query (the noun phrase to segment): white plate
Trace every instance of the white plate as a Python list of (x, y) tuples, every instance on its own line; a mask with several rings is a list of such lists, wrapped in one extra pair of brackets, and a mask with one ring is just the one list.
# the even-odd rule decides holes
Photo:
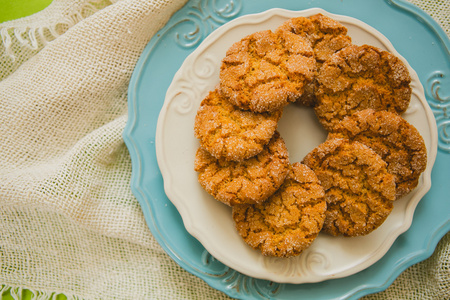
[[(437, 133), (433, 115), (425, 99), (423, 88), (416, 73), (395, 50), (387, 38), (368, 25), (353, 18), (328, 13), (320, 9), (311, 9), (298, 12), (277, 9), (273, 9), (259, 14), (243, 16), (230, 22), (211, 33), (193, 53), (188, 56), (176, 74), (166, 94), (166, 98), (157, 123), (156, 140), (156, 151), (158, 163), (164, 180), (164, 188), (168, 197), (180, 213), (187, 231), (200, 241), (207, 251), (224, 264), (248, 276), (284, 283), (300, 283), (315, 282), (348, 276), (367, 268), (381, 258), (388, 250), (396, 238), (410, 227), (415, 207), (431, 185), (430, 174), (437, 144)], [(197, 174), (194, 170), (194, 159), (199, 143), (195, 137), (193, 129), (195, 116), (201, 101), (218, 84), (220, 63), (227, 49), (235, 42), (247, 35), (260, 30), (274, 29), (287, 19), (298, 16), (309, 16), (320, 12), (339, 21), (346, 26), (354, 44), (368, 44), (387, 50), (401, 58), (408, 66), (412, 79), (411, 85), (413, 90), (410, 106), (403, 117), (417, 128), (424, 138), (428, 151), (428, 167), (421, 177), (417, 188), (405, 197), (395, 202), (394, 210), (381, 227), (367, 236), (350, 238), (336, 237), (320, 234), (313, 244), (298, 257), (287, 259), (263, 257), (260, 252), (252, 249), (244, 242), (235, 229), (230, 208), (217, 201), (203, 190), (197, 180)], [(279, 125), (279, 130), (289, 149), (291, 163), (302, 160), (307, 153), (325, 140), (326, 134), (317, 121), (312, 109), (299, 107), (291, 104), (284, 109), (284, 113)]]

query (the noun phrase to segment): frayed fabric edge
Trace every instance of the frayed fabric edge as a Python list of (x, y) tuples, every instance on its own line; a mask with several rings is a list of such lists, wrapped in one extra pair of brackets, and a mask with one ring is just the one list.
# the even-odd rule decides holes
[[(32, 25), (35, 21), (31, 22), (31, 25), (19, 26), (10, 23), (15, 23), (14, 20), (0, 24), (0, 34), (2, 45), (4, 49), (4, 55), (10, 58), (13, 63), (16, 58), (12, 45), (17, 42), (21, 47), (25, 47), (31, 50), (35, 51), (43, 47), (49, 42), (55, 39), (65, 33), (70, 28), (94, 13), (118, 1), (119, 0), (111, 0), (107, 1), (103, 0), (92, 0), (85, 3), (70, 14), (48, 24), (37, 26)], [(52, 2), (47, 8), (33, 15), (33, 19), (39, 19), (39, 14), (45, 15), (46, 10), (52, 9)], [(25, 17), (20, 20), (25, 23), (27, 17)], [(58, 28), (64, 28), (62, 32), (58, 32)]]
[(0, 297), (2, 298), (8, 295), (15, 300), (22, 300), (24, 297), (25, 291), (28, 291), (27, 295), (27, 299), (34, 300), (60, 300), (63, 295), (64, 299), (71, 300), (83, 300), (83, 298), (67, 293), (49, 292), (32, 289), (28, 288), (16, 287), (11, 286), (2, 284), (0, 287)]

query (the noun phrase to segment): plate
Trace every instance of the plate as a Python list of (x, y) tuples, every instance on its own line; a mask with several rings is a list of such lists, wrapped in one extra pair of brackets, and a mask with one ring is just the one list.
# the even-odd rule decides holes
[[(299, 11), (292, 11), (281, 9), (271, 9), (262, 13), (247, 15), (229, 22), (210, 34), (185, 60), (175, 75), (167, 91), (165, 100), (159, 116), (156, 131), (156, 152), (158, 164), (164, 180), (164, 188), (168, 197), (180, 213), (187, 231), (199, 241), (211, 255), (224, 264), (239, 272), (252, 277), (283, 283), (308, 283), (343, 277), (354, 274), (370, 266), (384, 255), (397, 237), (408, 229), (412, 221), (415, 208), (423, 196), (431, 187), (431, 170), (435, 159), (437, 144), (437, 130), (433, 114), (425, 98), (424, 90), (416, 73), (394, 48), (387, 38), (370, 26), (356, 19), (346, 16), (331, 14), (318, 8)], [(308, 17), (320, 13), (338, 21), (346, 27), (353, 43), (357, 45), (369, 44), (388, 51), (401, 58), (409, 70), (411, 77), (412, 96), (409, 108), (403, 115), (406, 120), (417, 128), (424, 138), (428, 153), (427, 168), (422, 174), (418, 185), (411, 193), (395, 202), (393, 211), (384, 223), (375, 231), (368, 235), (354, 238), (336, 237), (321, 233), (311, 246), (303, 252), (300, 256), (288, 259), (263, 256), (260, 251), (254, 250), (245, 243), (235, 228), (230, 208), (207, 194), (197, 181), (198, 174), (194, 171), (194, 159), (199, 143), (194, 134), (194, 119), (201, 102), (208, 93), (218, 85), (221, 61), (227, 49), (234, 43), (249, 34), (268, 29), (274, 30), (289, 18), (302, 16)], [(311, 108), (304, 108), (291, 104), (284, 108), (283, 115), (279, 123), (279, 131), (286, 143), (289, 153), (291, 163), (302, 161), (305, 155), (325, 140), (327, 132), (323, 130)]]
[[(317, 1), (297, 3), (286, 0), (277, 2), (278, 7), (298, 10), (316, 6), (337, 14), (352, 16), (372, 26), (384, 34), (416, 71), (424, 87), (427, 100), (433, 111), (438, 127), (438, 151), (432, 175), (433, 185), (417, 206), (410, 229), (399, 236), (388, 251), (378, 262), (356, 274), (337, 279), (328, 280), (317, 283), (293, 284), (281, 284), (244, 275), (218, 261), (193, 237), (185, 230), (181, 217), (164, 192), (162, 178), (157, 164), (155, 142), (156, 122), (168, 89), (174, 75), (183, 62), (214, 29), (241, 15), (261, 12), (272, 8), (273, 1), (194, 1), (190, 0), (184, 8), (177, 12), (151, 41), (143, 52), (131, 79), (129, 87), (129, 118), (123, 135), (131, 156), (133, 168), (131, 187), (141, 206), (146, 220), (154, 236), (169, 255), (183, 268), (206, 281), (211, 286), (233, 297), (245, 299), (271, 298), (284, 299), (310, 299), (353, 299), (385, 289), (407, 267), (424, 259), (430, 255), (441, 237), (450, 229), (450, 204), (445, 200), (450, 190), (447, 183), (450, 147), (448, 141), (448, 116), (444, 113), (448, 107), (448, 57), (449, 41), (442, 29), (428, 16), (413, 6), (401, 1)], [(382, 21), (375, 16), (385, 15)]]

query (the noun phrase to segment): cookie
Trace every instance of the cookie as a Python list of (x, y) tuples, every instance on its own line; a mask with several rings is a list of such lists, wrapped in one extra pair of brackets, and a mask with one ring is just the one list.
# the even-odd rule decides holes
[(304, 249), (308, 248), (318, 235), (322, 228), (325, 219), (326, 203), (324, 199), (324, 191), (313, 171), (304, 164), (294, 163), (280, 189), (265, 202), (253, 205), (241, 205), (232, 207), (232, 214), (237, 230), (247, 244), (255, 249), (259, 249), (264, 256), (287, 257), (299, 255)]
[(224, 159), (217, 159), (200, 147), (196, 153), (195, 164), (195, 169), (198, 173), (198, 181), (203, 188), (216, 199), (230, 206), (241, 204), (251, 204), (263, 202), (277, 190), (283, 182), (289, 170), (289, 157), (285, 143), (278, 132), (275, 132), (271, 140), (264, 148), (264, 150), (257, 155), (241, 162), (228, 161)]
[(326, 130), (332, 131), (334, 126), (346, 116), (358, 111), (369, 108), (376, 110), (385, 110), (402, 115), (409, 105), (411, 96), (410, 77), (408, 69), (402, 61), (391, 53), (369, 45), (351, 45), (332, 55), (322, 66), (317, 77), (317, 87), (316, 92), (317, 102), (314, 110), (320, 122)]
[(257, 113), (241, 110), (222, 97), (218, 91), (216, 90), (210, 92), (201, 103), (196, 115), (194, 129), (195, 136), (199, 139), (201, 147), (218, 159), (223, 158), (227, 160), (240, 161), (244, 160), (256, 155), (262, 151), (265, 145), (269, 142), (277, 128), (278, 122), (282, 115), (282, 110), (271, 112), (261, 113)]
[(231, 103), (245, 110), (250, 110), (256, 112), (262, 112), (275, 111), (281, 109), (289, 103), (295, 101), (302, 95), (305, 84), (313, 79), (315, 67), (315, 61), (312, 48), (309, 42), (301, 37), (289, 32), (275, 33), (269, 30), (265, 30), (248, 35), (230, 47), (222, 61), (220, 72), (220, 91)]
[(385, 220), (393, 209), (393, 200), (395, 200), (395, 183), (394, 176), (387, 171), (387, 166), (380, 156), (368, 147), (358, 142), (351, 142), (345, 139), (330, 139), (321, 144), (305, 156), (303, 162), (315, 172), (325, 191), (325, 199), (327, 203), (327, 208), (323, 231), (333, 235), (355, 236), (366, 235), (380, 226)]
[(385, 111), (376, 111), (371, 109), (367, 109), (355, 113), (343, 119), (335, 128), (334, 132), (328, 134), (328, 139), (335, 138), (344, 138), (360, 142), (369, 147), (382, 157), (387, 164), (387, 168), (388, 172), (394, 175), (396, 184), (396, 197), (397, 199), (407, 194), (417, 186), (420, 175), (426, 168), (427, 160), (427, 151), (423, 138), (416, 128), (401, 117), (396, 114)]
[[(287, 31), (301, 36), (308, 40), (311, 43), (316, 61), (316, 70), (319, 70), (321, 66), (331, 55), (344, 48), (351, 45), (352, 41), (350, 36), (347, 35), (347, 28), (339, 22), (329, 17), (319, 13), (309, 17), (297, 17), (289, 19), (280, 26), (278, 27), (277, 31)], [(307, 106), (314, 106), (315, 102), (315, 90), (316, 80), (313, 80), (305, 86), (305, 90), (301, 97), (297, 101), (297, 103)]]

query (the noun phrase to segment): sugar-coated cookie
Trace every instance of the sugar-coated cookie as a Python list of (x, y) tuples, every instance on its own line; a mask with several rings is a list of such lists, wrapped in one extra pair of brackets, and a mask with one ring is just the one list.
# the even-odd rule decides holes
[(224, 159), (217, 159), (201, 147), (197, 150), (195, 161), (195, 169), (198, 173), (198, 181), (204, 189), (216, 199), (230, 206), (241, 204), (251, 204), (263, 202), (277, 190), (283, 182), (289, 170), (289, 155), (285, 143), (277, 131), (271, 140), (264, 148), (264, 150), (257, 155), (241, 162), (228, 161)]
[[(277, 30), (279, 30), (291, 32), (301, 36), (310, 41), (313, 49), (316, 62), (316, 70), (319, 70), (322, 64), (334, 53), (346, 47), (351, 45), (352, 41), (350, 36), (347, 35), (347, 28), (339, 22), (329, 17), (319, 13), (309, 17), (296, 17), (289, 19), (282, 24)], [(315, 90), (316, 80), (314, 80), (305, 85), (305, 90), (301, 97), (297, 101), (297, 103), (307, 106), (314, 106), (315, 102)]]
[(275, 33), (269, 30), (252, 33), (231, 46), (222, 61), (220, 72), (220, 91), (231, 103), (245, 110), (250, 110), (256, 112), (276, 111), (284, 107), (290, 102), (294, 102), (302, 95), (305, 85), (313, 79), (315, 68), (315, 61), (310, 42), (299, 36), (289, 32), (283, 32)]
[(328, 139), (335, 138), (345, 138), (362, 143), (369, 147), (382, 157), (387, 164), (387, 171), (394, 175), (396, 184), (396, 193), (397, 199), (407, 194), (418, 185), (418, 181), (421, 173), (425, 170), (427, 162), (427, 152), (423, 137), (416, 128), (401, 117), (396, 114), (385, 111), (375, 111), (371, 109), (367, 109), (355, 113), (343, 119), (335, 128), (334, 132), (328, 134)]
[(324, 191), (313, 171), (304, 164), (294, 163), (280, 189), (266, 201), (259, 204), (233, 206), (232, 214), (237, 230), (247, 244), (255, 249), (259, 249), (264, 256), (287, 257), (299, 255), (304, 249), (308, 248), (318, 235), (322, 228), (325, 219), (326, 203), (324, 199)]
[(194, 130), (195, 136), (199, 139), (201, 147), (217, 158), (225, 158), (226, 160), (241, 161), (249, 158), (261, 152), (266, 144), (269, 142), (277, 128), (278, 122), (282, 115), (282, 110), (271, 112), (261, 113), (257, 113), (241, 110), (222, 97), (218, 91), (215, 90), (210, 92), (201, 103), (196, 115)]
[(321, 144), (305, 156), (303, 162), (315, 172), (325, 191), (325, 197), (327, 204), (326, 219), (323, 227), (323, 231), (333, 235), (356, 236), (368, 234), (380, 226), (385, 220), (393, 209), (393, 200), (395, 200), (395, 183), (394, 176), (387, 171), (387, 166), (380, 156), (368, 147), (358, 142), (351, 142), (345, 139), (330, 139)]
[(319, 120), (326, 130), (332, 131), (334, 126), (346, 116), (358, 111), (369, 108), (376, 110), (385, 110), (402, 115), (409, 105), (411, 96), (410, 77), (408, 69), (399, 58), (388, 52), (372, 46), (366, 45), (359, 46), (351, 45), (332, 55), (322, 66), (317, 77), (317, 87), (316, 92), (317, 102), (314, 109)]

